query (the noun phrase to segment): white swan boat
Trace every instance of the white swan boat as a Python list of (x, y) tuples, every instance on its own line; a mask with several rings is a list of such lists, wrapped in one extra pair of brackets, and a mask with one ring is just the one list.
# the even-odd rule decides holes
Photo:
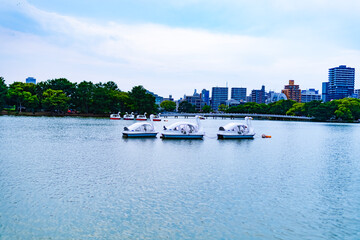
[(110, 120), (120, 120), (121, 118), (120, 112), (116, 113), (118, 114), (111, 114), (110, 116)]
[(128, 127), (124, 127), (123, 136), (124, 137), (134, 138), (145, 137), (156, 137), (158, 132), (156, 132), (153, 123), (153, 115), (150, 115), (150, 123), (146, 122), (138, 122), (133, 124)]
[(161, 138), (168, 139), (202, 139), (204, 135), (204, 133), (201, 128), (199, 116), (195, 116), (197, 124), (186, 122), (177, 122), (167, 127), (164, 126), (164, 129), (161, 135)]
[(133, 112), (130, 114), (129, 115), (126, 111), (126, 113), (123, 117), (124, 120), (134, 120), (134, 116)]
[(232, 122), (234, 123), (229, 123), (225, 125), (220, 127), (218, 133), (217, 132), (218, 139), (250, 139), (254, 138), (255, 133), (253, 128), (252, 127), (251, 122), (252, 118), (250, 117), (245, 117), (246, 124), (245, 122), (245, 124), (238, 122), (240, 123)]
[(137, 115), (136, 120), (139, 121), (147, 121), (146, 112), (142, 115)]
[(157, 115), (155, 115), (153, 121), (161, 121), (160, 113)]

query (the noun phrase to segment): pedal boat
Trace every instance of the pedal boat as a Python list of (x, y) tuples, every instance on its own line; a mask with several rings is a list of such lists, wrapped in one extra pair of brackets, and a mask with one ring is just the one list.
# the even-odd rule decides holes
[(250, 117), (245, 117), (246, 124), (245, 122), (245, 124), (238, 122), (232, 122), (220, 127), (218, 133), (217, 132), (218, 139), (253, 139), (255, 134), (254, 130), (251, 125), (251, 122), (252, 118)]
[(126, 111), (126, 113), (123, 117), (124, 120), (134, 120), (134, 116), (133, 112), (130, 114), (129, 115)]
[(120, 120), (121, 118), (120, 112), (116, 113), (118, 114), (111, 114), (110, 116), (110, 120)]
[(137, 115), (136, 120), (139, 121), (147, 121), (146, 113), (145, 111), (144, 115)]
[(157, 115), (155, 115), (153, 121), (161, 121), (160, 113)]
[(123, 136), (123, 137), (134, 138), (154, 137), (156, 137), (158, 132), (155, 130), (152, 119), (154, 115), (150, 115), (150, 122), (138, 122), (133, 124), (128, 127), (124, 127)]
[(186, 122), (177, 122), (167, 127), (164, 126), (164, 129), (161, 134), (161, 138), (166, 139), (203, 139), (204, 133), (201, 129), (200, 120), (199, 116), (195, 116), (197, 124)]

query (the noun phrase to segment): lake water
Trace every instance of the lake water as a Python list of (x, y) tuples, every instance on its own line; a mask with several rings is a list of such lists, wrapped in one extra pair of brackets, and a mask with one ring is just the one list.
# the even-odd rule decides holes
[[(129, 121), (112, 121), (108, 119), (57, 117), (20, 117), (0, 116), (0, 239), (287, 239), (360, 239), (360, 124), (348, 124), (269, 121), (252, 121), (257, 134), (254, 140), (214, 140), (218, 127), (233, 120), (210, 119), (201, 121), (208, 136), (201, 140), (123, 139), (121, 134), (123, 127), (129, 125)], [(178, 120), (169, 118), (168, 122), (155, 123), (158, 129)], [(271, 139), (260, 138), (262, 133), (272, 135)]]

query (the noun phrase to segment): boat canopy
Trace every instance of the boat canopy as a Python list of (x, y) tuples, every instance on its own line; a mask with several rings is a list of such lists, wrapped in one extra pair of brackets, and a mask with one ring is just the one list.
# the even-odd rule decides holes
[(239, 123), (229, 123), (225, 125), (220, 127), (219, 130), (220, 131), (231, 131), (240, 132), (242, 132), (240, 133), (245, 132), (249, 130), (247, 125)]
[(166, 128), (167, 130), (172, 131), (179, 131), (183, 132), (184, 131), (188, 133), (190, 133), (198, 131), (198, 126), (195, 124), (190, 123), (186, 122), (178, 122), (173, 124), (172, 124)]
[(124, 127), (124, 130), (127, 131), (146, 132), (153, 131), (154, 131), (154, 128), (152, 124), (148, 123), (135, 123), (133, 124), (128, 127)]

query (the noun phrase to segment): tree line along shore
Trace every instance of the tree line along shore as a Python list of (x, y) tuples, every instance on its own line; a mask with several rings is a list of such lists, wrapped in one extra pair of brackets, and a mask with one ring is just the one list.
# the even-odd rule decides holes
[[(64, 78), (53, 79), (37, 83), (37, 84), (18, 82), (6, 85), (4, 77), (0, 77), (0, 110), (1, 114), (26, 115), (67, 115), (105, 117), (112, 113), (123, 113), (128, 112), (143, 113), (174, 112), (176, 109), (176, 103), (172, 101), (164, 101), (158, 106), (155, 102), (155, 97), (151, 94), (142, 86), (134, 86), (131, 91), (126, 92), (120, 90), (116, 83), (111, 81), (104, 83), (93, 83), (89, 81), (83, 81), (79, 83), (73, 83)], [(229, 113), (246, 113), (269, 114), (301, 116), (313, 117), (315, 121), (324, 121), (357, 122), (360, 118), (360, 100), (355, 98), (345, 98), (328, 102), (316, 101), (305, 103), (300, 103), (290, 100), (282, 100), (268, 104), (261, 104), (250, 102), (236, 106), (229, 107), (224, 105), (220, 105), (218, 111)], [(177, 112), (196, 113), (195, 106), (185, 101), (179, 103)], [(205, 113), (212, 112), (211, 106), (205, 105), (200, 112)]]

